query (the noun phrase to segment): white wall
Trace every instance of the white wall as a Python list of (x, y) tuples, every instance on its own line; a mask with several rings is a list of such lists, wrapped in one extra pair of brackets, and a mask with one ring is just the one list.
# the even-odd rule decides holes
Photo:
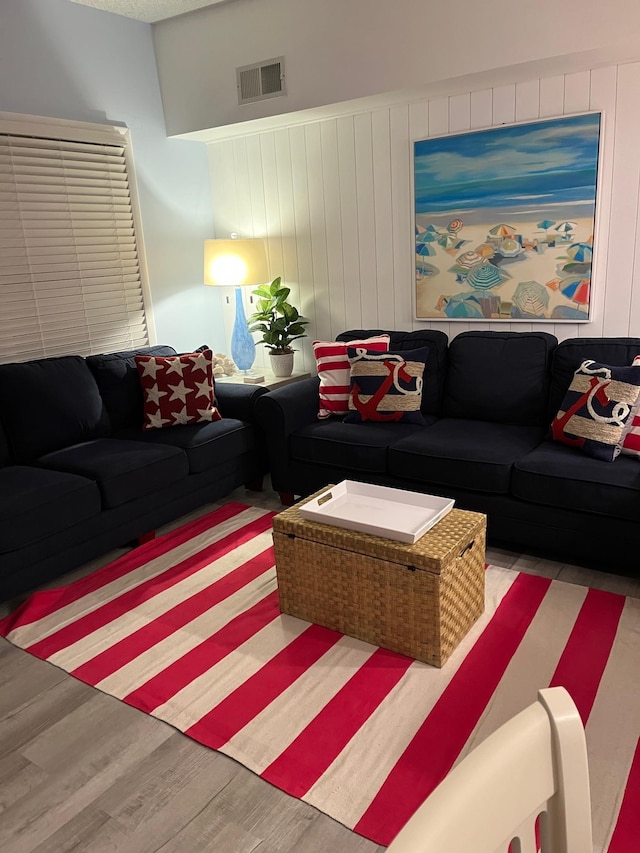
[[(216, 235), (222, 236), (234, 229), (242, 236), (267, 236), (272, 277), (281, 273), (293, 290), (293, 297), (312, 323), (298, 367), (314, 368), (309, 343), (312, 338), (331, 338), (346, 328), (416, 329), (422, 327), (440, 328), (451, 336), (469, 328), (534, 329), (549, 331), (561, 339), (573, 336), (640, 335), (640, 113), (640, 62), (634, 62), (525, 81), (438, 98), (407, 101), (388, 108), (366, 111), (210, 143), (209, 151)], [(413, 139), (590, 110), (604, 111), (603, 155), (598, 203), (600, 213), (594, 258), (593, 321), (587, 324), (459, 323), (425, 322), (413, 320), (413, 235), (411, 223), (410, 144)]]
[(131, 130), (157, 338), (184, 351), (206, 342), (219, 349), (223, 345), (224, 333), (220, 312), (220, 293), (202, 285), (203, 240), (212, 236), (213, 223), (206, 151), (204, 144), (166, 138), (150, 25), (61, 0), (0, 0), (0, 111), (37, 115), (76, 120), (127, 125)]
[[(435, 0), (234, 0), (154, 25), (154, 36), (168, 132), (174, 134), (232, 124), (410, 88), (414, 89), (494, 69), (507, 69), (527, 62), (544, 61), (557, 67), (544, 73), (564, 73), (572, 69), (568, 56), (594, 54), (582, 67), (640, 57), (640, 4), (635, 0), (583, 0), (573, 3), (543, 0), (527, 3), (520, 0), (458, 0), (452, 4)], [(238, 106), (235, 68), (280, 56), (285, 58), (287, 95), (262, 102)], [(515, 81), (512, 69), (504, 82)]]

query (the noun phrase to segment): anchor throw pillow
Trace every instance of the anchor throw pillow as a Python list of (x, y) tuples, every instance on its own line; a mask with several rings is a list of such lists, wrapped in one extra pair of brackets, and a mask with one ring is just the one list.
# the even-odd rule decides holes
[(362, 423), (367, 421), (409, 423), (424, 425), (425, 421), (421, 411), (423, 379), (428, 351), (427, 347), (409, 351), (391, 351), (378, 354), (363, 347), (348, 346), (347, 352), (350, 368), (349, 412), (344, 421), (350, 423)]
[[(640, 397), (639, 397), (626, 424), (622, 439), (622, 454), (634, 456), (640, 458)], [(633, 359), (632, 366), (640, 366), (640, 354)]]
[(213, 376), (213, 352), (207, 349), (201, 352), (165, 357), (136, 356), (135, 360), (143, 392), (144, 404), (143, 430), (166, 428), (166, 427), (221, 420), (221, 416), (215, 404)]
[(640, 366), (614, 366), (602, 364), (592, 360), (585, 360), (575, 372), (573, 379), (559, 410), (551, 425), (552, 439), (577, 448), (587, 455), (603, 461), (613, 461), (620, 452), (625, 428), (640, 394)]

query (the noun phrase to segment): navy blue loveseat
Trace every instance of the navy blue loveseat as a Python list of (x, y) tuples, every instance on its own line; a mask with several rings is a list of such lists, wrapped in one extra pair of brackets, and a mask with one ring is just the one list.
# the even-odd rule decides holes
[(0, 366), (0, 601), (12, 598), (118, 546), (122, 546), (203, 503), (221, 498), (243, 483), (258, 486), (266, 469), (266, 453), (261, 433), (255, 428), (254, 407), (264, 388), (232, 383), (216, 384), (216, 395), (222, 421), (142, 431), (142, 392), (134, 360), (135, 354), (176, 355), (173, 347), (157, 346), (103, 355), (55, 357)]
[[(640, 352), (640, 338), (575, 338), (558, 343), (554, 336), (537, 332), (464, 332), (449, 341), (441, 331), (425, 330), (410, 332), (391, 331), (390, 349), (405, 350), (428, 347), (422, 404), (426, 425), (387, 423), (346, 423), (340, 418), (318, 421), (318, 377), (275, 390), (257, 401), (257, 416), (266, 432), (272, 485), (285, 502), (347, 478), (455, 498), (458, 507), (487, 513), (490, 543), (620, 573), (640, 574), (637, 547), (640, 535), (640, 459), (621, 455), (612, 463), (591, 459), (579, 450), (550, 440), (549, 427), (578, 366), (586, 358), (614, 365), (629, 365)], [(354, 330), (338, 335), (338, 340), (349, 341), (379, 334), (383, 330)]]

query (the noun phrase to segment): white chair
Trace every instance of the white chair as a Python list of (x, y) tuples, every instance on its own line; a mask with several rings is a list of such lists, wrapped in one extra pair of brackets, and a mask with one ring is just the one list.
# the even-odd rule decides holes
[(502, 726), (465, 757), (449, 774), (415, 813), (388, 848), (388, 853), (507, 853), (511, 842), (511, 853), (536, 853), (536, 822), (539, 815), (541, 853), (592, 853), (590, 794), (585, 736), (579, 713), (568, 692), (562, 686), (539, 691), (537, 701)]

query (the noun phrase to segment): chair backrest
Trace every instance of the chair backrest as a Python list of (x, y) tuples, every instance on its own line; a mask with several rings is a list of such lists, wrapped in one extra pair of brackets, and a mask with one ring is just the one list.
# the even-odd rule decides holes
[[(511, 853), (535, 853), (538, 849), (555, 853), (592, 853), (590, 794), (584, 729), (575, 704), (564, 687), (539, 690), (537, 701), (502, 726), (471, 752), (456, 766), (415, 813), (388, 848), (388, 853), (505, 853), (511, 848)], [(540, 848), (536, 842), (536, 824), (539, 828)]]

